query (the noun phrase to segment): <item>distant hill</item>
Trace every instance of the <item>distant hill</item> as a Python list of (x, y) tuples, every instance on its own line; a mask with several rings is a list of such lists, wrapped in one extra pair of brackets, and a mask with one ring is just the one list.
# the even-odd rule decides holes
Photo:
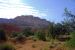
[(49, 27), (47, 26), (51, 23), (50, 22), (44, 19), (41, 19), (37, 17), (35, 17), (31, 15), (25, 15), (27, 16), (21, 15), (23, 16), (17, 16), (16, 18), (12, 19), (8, 19), (0, 18), (0, 24), (13, 24), (20, 27), (21, 28), (29, 27), (34, 28), (44, 28)]

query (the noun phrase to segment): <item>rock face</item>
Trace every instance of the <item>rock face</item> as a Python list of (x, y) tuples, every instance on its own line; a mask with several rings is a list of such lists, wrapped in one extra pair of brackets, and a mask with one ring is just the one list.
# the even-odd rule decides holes
[(22, 28), (28, 27), (35, 28), (44, 28), (49, 27), (47, 26), (51, 23), (50, 22), (45, 20), (46, 19), (41, 19), (37, 17), (35, 17), (31, 15), (25, 15), (27, 16), (21, 15), (23, 16), (17, 16), (16, 18), (12, 19), (4, 19), (0, 18), (0, 24), (4, 23), (7, 24), (13, 24)]

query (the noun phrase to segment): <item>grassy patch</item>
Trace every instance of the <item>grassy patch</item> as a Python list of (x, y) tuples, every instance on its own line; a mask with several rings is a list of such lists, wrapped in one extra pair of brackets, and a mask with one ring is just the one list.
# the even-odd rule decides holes
[(0, 50), (16, 50), (12, 45), (6, 44), (0, 44)]
[(66, 45), (71, 48), (75, 48), (75, 32), (72, 32), (71, 35), (71, 39), (70, 40), (66, 42)]

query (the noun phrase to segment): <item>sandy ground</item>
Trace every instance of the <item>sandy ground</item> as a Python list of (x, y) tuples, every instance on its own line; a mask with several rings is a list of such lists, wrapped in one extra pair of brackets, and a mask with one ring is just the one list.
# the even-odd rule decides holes
[(41, 50), (45, 48), (46, 46), (47, 48), (48, 43), (43, 41), (38, 41), (34, 42), (33, 40), (27, 40), (24, 44), (20, 44), (16, 45), (17, 50)]
[(6, 42), (13, 45), (16, 49), (17, 50), (67, 50), (65, 46), (64, 47), (63, 43), (56, 42), (55, 47), (51, 48), (50, 49), (50, 44), (52, 45), (54, 44), (51, 44), (51, 42), (39, 41), (41, 40), (35, 41), (31, 40), (27, 40), (23, 43), (13, 43), (9, 41), (10, 42)]

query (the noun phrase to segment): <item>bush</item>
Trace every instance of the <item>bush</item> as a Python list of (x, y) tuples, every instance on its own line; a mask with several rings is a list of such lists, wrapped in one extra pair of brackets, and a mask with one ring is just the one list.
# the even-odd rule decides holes
[(23, 34), (27, 37), (34, 35), (34, 34), (31, 30), (31, 28), (26, 28), (23, 30)]
[(46, 38), (45, 33), (40, 32), (36, 32), (38, 33), (35, 33), (37, 38), (40, 40), (46, 41)]
[(71, 39), (70, 40), (66, 42), (67, 46), (72, 47), (70, 48), (75, 48), (75, 32), (72, 32), (71, 35)]
[(22, 34), (19, 34), (16, 38), (17, 41), (21, 42), (25, 41), (26, 37)]
[(21, 33), (15, 32), (14, 31), (11, 35), (12, 39), (14, 37), (16, 37)]
[(6, 44), (1, 44), (0, 46), (0, 50), (16, 50), (12, 45)]
[(6, 35), (4, 31), (5, 30), (0, 30), (0, 40), (2, 40), (6, 41), (7, 37), (6, 39)]
[(11, 37), (15, 39), (16, 41), (21, 42), (25, 41), (26, 37), (22, 34), (24, 33), (13, 32), (15, 33), (12, 33)]

